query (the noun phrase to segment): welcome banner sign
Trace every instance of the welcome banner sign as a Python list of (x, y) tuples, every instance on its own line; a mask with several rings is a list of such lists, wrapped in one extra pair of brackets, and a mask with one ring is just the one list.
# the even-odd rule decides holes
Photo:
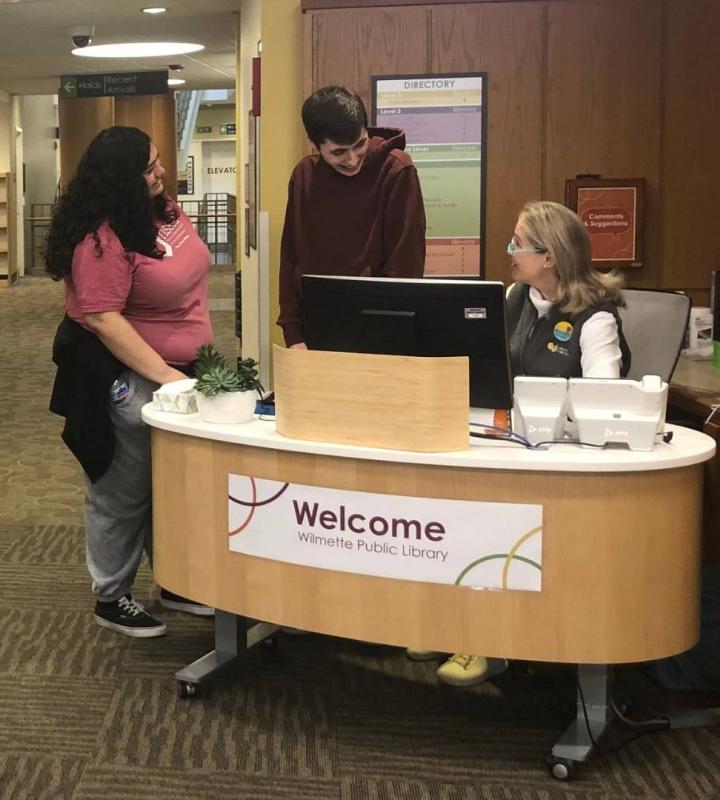
[(496, 589), (541, 591), (542, 551), (542, 505), (448, 500), (331, 489), (299, 484), (290, 484), (248, 476), (228, 474), (228, 496), (229, 547), (231, 551), (305, 566), (390, 578)]

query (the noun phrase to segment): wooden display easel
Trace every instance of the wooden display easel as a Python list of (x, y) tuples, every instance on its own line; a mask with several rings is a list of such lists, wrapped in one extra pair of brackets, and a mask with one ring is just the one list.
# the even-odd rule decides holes
[(420, 452), (442, 452), (464, 450), (469, 448), (469, 370), (467, 357), (411, 357), (289, 349), (274, 346), (274, 364), (277, 432), (289, 438)]

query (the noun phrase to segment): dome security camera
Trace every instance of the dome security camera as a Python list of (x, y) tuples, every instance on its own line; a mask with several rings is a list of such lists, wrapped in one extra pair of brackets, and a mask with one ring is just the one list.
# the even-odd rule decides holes
[(83, 48), (89, 45), (95, 32), (95, 27), (92, 25), (75, 25), (70, 29), (70, 33), (73, 45), (78, 48)]

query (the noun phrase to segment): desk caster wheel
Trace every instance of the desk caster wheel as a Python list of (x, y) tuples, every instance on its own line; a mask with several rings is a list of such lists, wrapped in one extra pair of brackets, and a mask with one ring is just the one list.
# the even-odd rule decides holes
[(201, 689), (200, 684), (184, 681), (178, 681), (177, 686), (178, 692), (178, 696), (183, 699), (187, 699), (199, 697), (201, 694)]
[(556, 780), (565, 781), (570, 780), (574, 774), (575, 762), (567, 759), (551, 757), (548, 761), (551, 774)]

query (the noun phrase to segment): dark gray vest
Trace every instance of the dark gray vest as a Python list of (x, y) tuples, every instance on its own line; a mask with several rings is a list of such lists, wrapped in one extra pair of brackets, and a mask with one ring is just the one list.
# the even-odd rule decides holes
[(514, 287), (507, 300), (507, 320), (511, 363), (513, 375), (525, 375), (543, 377), (582, 377), (580, 336), (583, 325), (591, 316), (600, 311), (611, 312), (617, 321), (622, 359), (621, 376), (626, 376), (630, 366), (630, 351), (623, 334), (621, 321), (614, 303), (604, 303), (590, 308), (575, 316), (560, 312), (554, 305), (547, 316), (540, 317), (529, 296), (529, 285), (521, 284)]

